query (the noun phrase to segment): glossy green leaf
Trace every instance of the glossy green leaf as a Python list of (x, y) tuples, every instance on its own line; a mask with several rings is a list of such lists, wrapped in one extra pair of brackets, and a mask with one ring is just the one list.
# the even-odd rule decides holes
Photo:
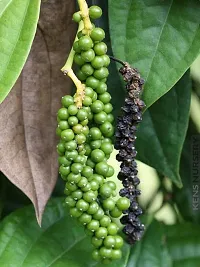
[(24, 65), (30, 50), (33, 39), (35, 35), (39, 14), (40, 4), (40, 0), (4, 0), (0, 2), (0, 56), (1, 60), (0, 71), (0, 103), (4, 100), (13, 86), (17, 79)]
[(181, 179), (179, 174), (179, 170), (181, 153), (188, 125), (190, 101), (191, 95), (191, 85), (188, 71), (174, 87), (174, 88), (161, 98), (144, 113), (144, 118), (139, 128), (137, 136), (138, 136), (136, 145), (138, 150), (138, 159), (147, 164), (155, 168), (160, 173), (168, 177), (179, 186), (181, 186)]
[(199, 266), (200, 258), (200, 227), (199, 225), (191, 224), (181, 224), (179, 225), (167, 226), (166, 229), (166, 243), (173, 261), (173, 266), (178, 267), (195, 267)]
[[(81, 267), (85, 266), (90, 267), (94, 266), (101, 267), (105, 265), (98, 264), (91, 259), (91, 254), (92, 248), (90, 244), (90, 238), (86, 237), (83, 228), (73, 219), (65, 213), (62, 203), (62, 199), (54, 199), (48, 205), (43, 218), (42, 229), (38, 226), (34, 216), (34, 211), (31, 206), (22, 209), (15, 212), (6, 218), (0, 225), (0, 266), (13, 267), (31, 267), (35, 266), (44, 267), (50, 266), (57, 267), (62, 267), (66, 266), (75, 267)], [(132, 248), (128, 245), (124, 246), (122, 259), (106, 266), (110, 267), (116, 267), (120, 266), (127, 267), (171, 267), (171, 261), (165, 245), (164, 238), (163, 226), (156, 221), (148, 227), (145, 235), (142, 241)]]
[(168, 1), (154, 0), (129, 0), (125, 1), (117, 0), (109, 0), (109, 18), (111, 38), (114, 55), (122, 60), (127, 61), (133, 66), (137, 67), (146, 81), (144, 91), (143, 97), (148, 108), (150, 106), (163, 95), (170, 90), (173, 86), (186, 71), (199, 53), (200, 49), (200, 1), (196, 0), (185, 0), (181, 1), (173, 0)]
[(199, 160), (197, 165), (198, 158), (200, 155), (200, 138), (199, 134), (197, 130), (191, 121), (190, 121), (188, 130), (181, 157), (180, 172), (181, 177), (183, 184), (183, 188), (180, 189), (174, 186), (173, 191), (173, 200), (177, 205), (182, 217), (186, 220), (198, 223), (200, 222), (200, 191), (199, 185), (200, 179), (198, 174), (200, 166)]

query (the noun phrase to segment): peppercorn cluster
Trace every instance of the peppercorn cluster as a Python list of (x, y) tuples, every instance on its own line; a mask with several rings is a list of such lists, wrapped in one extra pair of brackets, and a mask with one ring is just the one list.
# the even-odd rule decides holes
[(126, 89), (128, 94), (125, 100), (125, 105), (121, 108), (122, 114), (117, 120), (117, 125), (115, 147), (119, 152), (116, 157), (117, 160), (121, 162), (120, 171), (118, 175), (118, 180), (122, 181), (123, 187), (120, 191), (120, 196), (128, 198), (130, 201), (130, 205), (128, 209), (123, 212), (124, 216), (120, 220), (124, 226), (123, 231), (127, 236), (128, 242), (133, 245), (136, 241), (141, 239), (144, 230), (144, 226), (139, 220), (138, 216), (142, 214), (142, 209), (138, 206), (137, 198), (140, 194), (140, 190), (137, 189), (137, 187), (140, 182), (138, 175), (137, 164), (135, 160), (137, 153), (135, 146), (136, 135), (137, 129), (138, 124), (142, 121), (142, 110), (145, 106), (144, 102), (140, 98), (142, 87), (144, 82), (141, 78), (139, 72), (135, 69), (131, 68), (128, 63), (124, 63), (124, 65), (119, 71), (122, 75), (127, 84), (126, 85)]
[[(58, 122), (57, 135), (61, 138), (57, 148), (59, 156), (58, 160), (60, 165), (59, 170), (61, 176), (66, 182), (65, 193), (67, 196), (65, 202), (69, 209), (71, 216), (75, 217), (85, 227), (86, 231), (91, 237), (91, 241), (95, 249), (92, 255), (95, 260), (102, 261), (106, 263), (112, 260), (121, 258), (121, 248), (123, 244), (123, 239), (119, 236), (117, 223), (113, 222), (113, 218), (119, 218), (124, 210), (128, 209), (130, 205), (130, 201), (125, 197), (121, 197), (116, 201), (114, 197), (116, 196), (116, 184), (109, 178), (113, 176), (115, 169), (106, 162), (113, 150), (112, 138), (114, 134), (114, 129), (113, 124), (114, 118), (112, 114), (113, 107), (110, 102), (111, 96), (107, 91), (107, 87), (106, 83), (109, 72), (107, 68), (110, 62), (110, 58), (106, 55), (107, 47), (103, 40), (105, 36), (103, 29), (94, 27), (88, 36), (83, 30), (78, 33), (78, 40), (74, 43), (73, 48), (75, 52), (74, 61), (77, 67), (77, 76), (84, 86), (84, 94), (81, 108), (77, 107), (76, 102), (76, 94), (73, 96), (67, 95), (62, 98), (62, 108), (58, 111), (57, 118)], [(95, 19), (101, 17), (102, 11), (98, 6), (93, 6), (89, 8), (90, 18)], [(72, 18), (78, 23), (82, 20), (81, 15), (78, 11)]]

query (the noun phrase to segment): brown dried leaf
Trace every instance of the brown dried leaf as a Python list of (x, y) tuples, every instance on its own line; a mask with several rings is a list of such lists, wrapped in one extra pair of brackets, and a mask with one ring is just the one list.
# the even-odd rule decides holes
[(71, 19), (75, 6), (74, 1), (66, 0), (48, 0), (42, 4), (40, 19), (38, 29), (30, 55), (22, 73), (16, 84), (7, 98), (0, 106), (0, 170), (7, 176), (9, 180), (23, 191), (31, 200), (34, 204), (38, 221), (40, 223), (45, 206), (51, 194), (57, 179), (58, 170), (57, 166), (56, 139), (55, 133), (56, 125), (56, 113), (60, 106), (60, 100), (62, 96), (70, 92), (71, 84), (70, 80), (61, 73), (60, 69), (64, 63), (71, 47), (75, 32)]

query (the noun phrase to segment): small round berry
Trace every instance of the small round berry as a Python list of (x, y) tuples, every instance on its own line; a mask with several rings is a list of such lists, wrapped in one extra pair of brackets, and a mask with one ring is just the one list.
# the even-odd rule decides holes
[(103, 58), (101, 57), (103, 56), (95, 56), (95, 57), (91, 62), (92, 67), (96, 69), (98, 69), (104, 66), (104, 62), (105, 63)]
[(104, 214), (104, 212), (102, 208), (99, 208), (95, 214), (93, 214), (93, 218), (97, 220), (101, 220), (103, 218)]
[(108, 122), (113, 123), (114, 122), (114, 118), (113, 114), (107, 114), (107, 118)]
[(113, 260), (117, 260), (121, 258), (122, 257), (122, 253), (121, 250), (112, 250), (111, 257)]
[(71, 208), (70, 209), (70, 215), (73, 217), (77, 218), (81, 216), (82, 214), (82, 212), (78, 209), (75, 207)]
[(98, 94), (102, 94), (106, 92), (107, 91), (107, 87), (106, 83), (102, 82), (100, 82), (98, 87), (95, 89)]
[[(78, 40), (78, 42), (79, 48), (84, 51), (86, 51), (92, 48), (93, 47), (93, 43), (92, 39), (88, 36), (84, 36), (82, 37)], [(94, 34), (95, 37), (97, 34), (96, 32), (96, 35)]]
[(97, 19), (101, 17), (102, 15), (102, 9), (98, 6), (94, 6), (96, 5), (92, 6), (89, 8), (89, 15), (91, 19)]
[(103, 142), (101, 145), (101, 150), (106, 154), (111, 154), (113, 150), (113, 145), (112, 144), (107, 142)]
[(118, 249), (122, 247), (124, 242), (123, 243), (123, 238), (120, 236), (116, 235), (115, 238), (115, 244), (114, 248), (117, 249)]
[(77, 190), (78, 189), (76, 185), (77, 184), (72, 184), (68, 182), (67, 181), (66, 186), (65, 188), (72, 192)]
[(86, 162), (86, 165), (92, 168), (96, 167), (95, 166), (95, 164), (89, 157)]
[(74, 161), (76, 163), (80, 163), (84, 165), (86, 161), (86, 157), (81, 155), (78, 155)]
[(106, 177), (112, 177), (114, 174), (114, 169), (110, 164), (109, 167), (107, 174), (106, 172)]
[(116, 203), (117, 208), (122, 211), (125, 210), (127, 210), (129, 208), (130, 204), (130, 200), (129, 199), (125, 197), (122, 197), (118, 199)]
[(79, 187), (82, 188), (86, 186), (88, 182), (86, 178), (85, 177), (81, 177), (81, 179), (78, 184)]
[(81, 53), (81, 57), (84, 62), (90, 62), (95, 58), (95, 54), (93, 49), (89, 49), (88, 51), (82, 51)]
[(92, 76), (91, 76), (87, 78), (86, 81), (86, 86), (90, 87), (94, 89), (98, 87), (99, 83), (99, 80)]
[(77, 41), (75, 42), (74, 42), (73, 46), (73, 50), (78, 53), (82, 52), (81, 51), (80, 47), (79, 46), (79, 42)]
[(58, 125), (58, 127), (62, 130), (64, 130), (69, 129), (69, 125), (67, 121), (60, 121)]
[(100, 239), (104, 239), (107, 235), (108, 233), (107, 228), (103, 227), (99, 227), (99, 229), (95, 232), (95, 236)]
[[(87, 119), (89, 118), (86, 119), (82, 121), (81, 120), (81, 125), (84, 126), (88, 125), (89, 120)], [(88, 116), (88, 115), (87, 114), (87, 116)]]
[(99, 251), (99, 253), (102, 257), (108, 259), (106, 258), (111, 258), (112, 254), (112, 250), (105, 247), (101, 247)]
[(91, 220), (91, 221), (89, 224), (88, 222), (87, 229), (93, 232), (98, 230), (99, 228), (99, 221), (95, 220)]
[(99, 100), (97, 100), (93, 102), (91, 106), (91, 111), (94, 113), (98, 113), (102, 111), (103, 111), (104, 107), (103, 103)]
[(101, 56), (105, 54), (106, 54), (107, 50), (107, 45), (103, 42), (99, 42), (101, 43), (97, 43), (94, 47), (94, 50), (96, 54), (96, 55)]
[(93, 74), (96, 79), (101, 80), (108, 77), (109, 73), (108, 69), (104, 67), (101, 67), (101, 68), (94, 71), (94, 74)]
[(77, 109), (76, 105), (73, 104), (68, 107), (68, 111), (69, 115), (73, 116), (77, 114), (78, 110), (78, 107)]
[(92, 140), (97, 140), (101, 139), (102, 135), (100, 130), (98, 130), (100, 129), (96, 127), (92, 127), (90, 130), (89, 135), (90, 136)]
[(65, 156), (60, 156), (58, 159), (59, 164), (65, 166), (70, 166), (71, 162), (72, 161), (67, 160)]
[(79, 39), (83, 36), (84, 36), (83, 32), (81, 31), (79, 31), (77, 35), (78, 39)]
[(70, 126), (74, 126), (78, 124), (78, 120), (76, 116), (70, 116), (68, 119), (68, 123)]
[(73, 15), (72, 20), (73, 18), (73, 22), (74, 20), (77, 24), (78, 23), (82, 20), (81, 14), (80, 16), (80, 12), (75, 12)]
[(73, 163), (71, 166), (71, 172), (74, 174), (80, 174), (83, 168), (83, 165), (79, 163)]
[(81, 134), (77, 134), (75, 138), (76, 143), (79, 145), (84, 144), (86, 140), (86, 136), (82, 133)]
[(58, 110), (58, 114), (57, 115), (60, 120), (67, 120), (69, 116), (68, 111), (66, 108), (62, 108)]
[(81, 81), (85, 81), (87, 79), (87, 75), (84, 74), (81, 69), (79, 69), (76, 74), (79, 80)]
[(114, 128), (111, 123), (107, 121), (108, 122), (106, 122), (101, 125), (100, 124), (100, 129), (102, 133), (105, 137), (111, 137), (114, 133)]
[(105, 210), (108, 211), (112, 211), (115, 207), (115, 201), (113, 199), (109, 198), (105, 200), (103, 200), (102, 204)]
[(67, 204), (67, 206), (71, 208), (74, 207), (75, 207), (76, 203), (76, 201), (70, 196), (68, 196), (65, 200), (65, 204)]
[[(99, 28), (94, 28), (91, 32), (90, 37), (91, 37), (93, 41), (102, 41), (105, 37), (105, 33), (103, 29)], [(80, 44), (79, 45), (80, 47)]]
[(104, 246), (108, 248), (114, 248), (115, 244), (115, 240), (116, 240), (114, 236), (109, 235), (109, 236), (106, 237), (104, 241)]
[(81, 211), (87, 211), (89, 207), (89, 205), (85, 200), (81, 199), (79, 200), (78, 200), (76, 204), (76, 208)]
[(103, 227), (107, 227), (111, 222), (111, 220), (109, 216), (105, 215), (100, 219), (100, 225)]
[(110, 215), (114, 218), (118, 218), (122, 215), (122, 211), (120, 210), (116, 207), (111, 211), (110, 210)]
[(114, 223), (110, 223), (108, 227), (107, 228), (108, 234), (113, 236), (117, 234), (118, 230), (118, 226)]
[(67, 108), (71, 105), (74, 104), (74, 100), (72, 96), (68, 95), (67, 95), (63, 97), (62, 98), (61, 102), (64, 107)]
[(92, 258), (96, 261), (100, 261), (101, 259), (101, 257), (99, 253), (99, 249), (98, 251), (97, 249), (93, 251), (92, 254)]
[(83, 198), (86, 202), (90, 203), (96, 200), (96, 195), (93, 191), (89, 191), (83, 194)]
[(77, 200), (81, 199), (83, 195), (82, 191), (78, 189), (79, 190), (77, 190), (73, 192), (72, 193), (71, 195), (73, 199), (77, 201)]
[(99, 94), (99, 98), (98, 96), (99, 100), (103, 102), (103, 104), (105, 104), (109, 103), (111, 99), (111, 95), (107, 92), (104, 93), (100, 95)]
[(87, 178), (91, 177), (93, 174), (93, 169), (92, 168), (88, 166), (84, 166), (83, 170), (82, 171), (82, 175)]
[(60, 137), (61, 135), (62, 130), (58, 127), (56, 129), (56, 135)]
[(75, 149), (74, 151), (66, 151), (65, 155), (68, 160), (70, 161), (75, 160), (75, 159), (78, 155), (78, 153)]
[(106, 175), (108, 171), (109, 166), (108, 165), (106, 162), (100, 162), (96, 164), (95, 169), (96, 173), (100, 175), (106, 176)]
[(100, 194), (103, 198), (109, 198), (112, 194), (112, 189), (105, 184), (103, 184), (100, 188), (99, 192)]
[(73, 140), (65, 143), (65, 147), (67, 151), (72, 151), (76, 149), (77, 147), (77, 143)]
[(91, 159), (96, 163), (98, 163), (104, 160), (105, 156), (104, 152), (103, 151), (99, 149), (96, 149), (92, 151), (91, 154)]
[(91, 242), (93, 246), (97, 248), (101, 246), (103, 242), (103, 240), (101, 239), (99, 239), (94, 236), (93, 238), (92, 236), (92, 241)]
[(80, 54), (76, 53), (74, 57), (74, 61), (78, 66), (82, 66), (85, 62)]
[(91, 190), (95, 191), (99, 189), (99, 183), (97, 181), (93, 180), (90, 182), (91, 188)]
[(74, 134), (72, 130), (70, 129), (68, 129), (61, 132), (61, 139), (65, 141), (70, 141), (74, 139)]
[(81, 67), (81, 71), (87, 76), (91, 76), (93, 74), (94, 70), (91, 65), (92, 64), (85, 63), (87, 64), (85, 64)]
[(79, 111), (78, 109), (77, 117), (79, 121), (85, 121), (83, 120), (87, 119), (88, 114), (86, 110), (82, 109), (80, 109)]
[(92, 218), (92, 216), (86, 213), (83, 213), (79, 218), (79, 222), (80, 222), (84, 225), (85, 225), (91, 222)]
[(90, 144), (90, 146), (92, 150), (99, 149), (101, 145), (102, 141), (100, 140), (94, 140), (96, 141), (91, 141)]
[(100, 186), (103, 185), (104, 181), (104, 177), (102, 175), (94, 174), (93, 176), (93, 180), (97, 182), (98, 182), (98, 183)]
[(108, 55), (102, 55), (102, 57), (104, 61), (104, 67), (108, 67), (110, 64), (110, 59)]
[(96, 213), (99, 208), (99, 206), (97, 202), (92, 202), (89, 207), (87, 211), (88, 213), (88, 214), (92, 215)]
[(94, 90), (92, 88), (88, 87), (86, 87), (85, 90), (85, 96), (90, 96), (88, 97), (93, 98), (94, 94)]
[(66, 148), (65, 150), (65, 144), (63, 143), (59, 143), (57, 146), (57, 152), (61, 154), (65, 153)]
[(113, 107), (111, 103), (108, 103), (104, 105), (104, 110), (107, 114), (112, 112), (113, 108)]
[[(92, 100), (91, 97), (87, 96), (85, 96), (83, 101), (83, 105), (87, 107), (91, 105), (92, 104)], [(89, 115), (89, 113), (87, 114)], [(87, 117), (89, 118), (89, 116)]]
[(102, 123), (106, 122), (107, 118), (107, 114), (103, 111), (99, 112), (99, 113), (94, 115), (94, 119), (97, 124), (104, 124)]

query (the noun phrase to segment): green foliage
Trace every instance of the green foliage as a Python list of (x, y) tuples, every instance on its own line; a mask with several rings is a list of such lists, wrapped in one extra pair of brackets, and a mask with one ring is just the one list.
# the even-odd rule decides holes
[(1, 59), (0, 78), (0, 103), (3, 101), (10, 91), (12, 87), (16, 81), (24, 65), (30, 50), (36, 30), (39, 14), (40, 4), (40, 0), (3, 0), (0, 4), (0, 55)]
[(172, 89), (148, 109), (144, 114), (144, 119), (139, 129), (138, 134), (137, 145), (139, 154), (138, 157), (140, 160), (153, 167), (160, 173), (168, 177), (179, 186), (181, 186), (181, 179), (179, 174), (180, 158), (188, 124), (189, 113), (191, 93), (191, 83), (188, 71)]
[(143, 97), (147, 107), (151, 106), (158, 99), (172, 88), (173, 86), (190, 66), (200, 51), (199, 45), (200, 33), (200, 2), (195, 0), (189, 1), (188, 0), (180, 1), (141, 0), (130, 0), (126, 1), (116, 0), (109, 0), (110, 31), (114, 55), (125, 61), (127, 61), (133, 66), (137, 67), (146, 81)]
[[(81, 226), (77, 224), (75, 220), (68, 215), (62, 205), (62, 199), (58, 198), (50, 201), (44, 214), (42, 228), (39, 227), (36, 222), (33, 208), (31, 206), (18, 210), (7, 217), (0, 225), (0, 266), (13, 266), (17, 267), (21, 266), (26, 267), (38, 266), (43, 267), (49, 266), (56, 267), (69, 266), (71, 267), (94, 266), (102, 267), (102, 264), (95, 264), (91, 257), (91, 253), (92, 247)], [(142, 241), (135, 246), (132, 247), (125, 245), (122, 259), (106, 266), (111, 267), (123, 266), (126, 267), (159, 267), (182, 266), (193, 266), (199, 259), (200, 233), (199, 226), (190, 224), (171, 226), (165, 226), (159, 222), (153, 221), (147, 229)], [(182, 264), (186, 261), (186, 265)]]

